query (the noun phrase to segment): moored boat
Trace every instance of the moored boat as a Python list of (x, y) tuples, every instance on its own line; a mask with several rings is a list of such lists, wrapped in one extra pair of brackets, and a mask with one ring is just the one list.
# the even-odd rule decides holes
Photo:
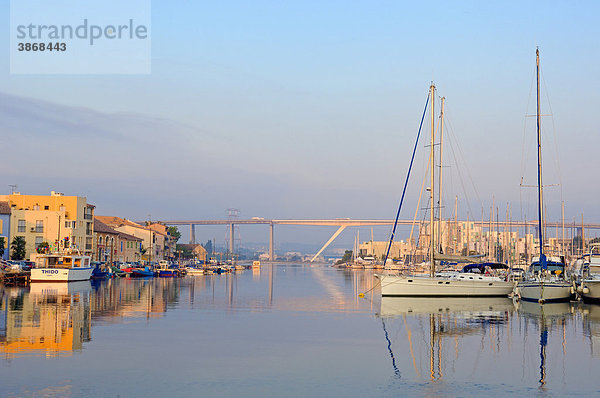
[(31, 282), (64, 282), (81, 281), (90, 280), (93, 269), (91, 265), (91, 257), (77, 253), (75, 250), (70, 252), (46, 254), (37, 257), (36, 266), (32, 268), (30, 278)]
[(591, 245), (590, 252), (584, 255), (580, 272), (580, 285), (578, 288), (578, 292), (581, 296), (584, 302), (591, 302), (596, 303), (600, 302), (600, 244), (596, 243)]
[(569, 301), (574, 291), (572, 285), (565, 280), (565, 264), (564, 257), (560, 256), (547, 257), (544, 253), (544, 224), (542, 170), (541, 144), (540, 101), (539, 54), (539, 50), (536, 50), (537, 103), (536, 115), (537, 119), (537, 157), (538, 225), (539, 255), (534, 260), (525, 278), (516, 285), (514, 292), (516, 296), (523, 300), (542, 303), (549, 302)]

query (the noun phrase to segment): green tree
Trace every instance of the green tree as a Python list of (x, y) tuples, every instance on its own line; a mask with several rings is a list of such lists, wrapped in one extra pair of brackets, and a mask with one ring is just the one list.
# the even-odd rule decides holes
[(177, 242), (180, 239), (181, 235), (181, 234), (176, 226), (170, 226), (167, 231), (170, 236), (174, 237)]
[(341, 264), (347, 262), (348, 262), (352, 259), (353, 251), (351, 250), (346, 250), (343, 256), (340, 260), (338, 260), (336, 264)]
[(14, 260), (23, 260), (25, 257), (26, 252), (25, 247), (26, 241), (25, 243), (25, 238), (22, 236), (16, 236), (13, 240), (11, 244), (11, 259)]
[(0, 257), (1, 259), (4, 255), (5, 249), (5, 239), (4, 237), (0, 237)]
[(213, 251), (213, 245), (212, 240), (208, 240), (203, 246), (207, 253), (208, 258), (209, 257), (212, 255)]

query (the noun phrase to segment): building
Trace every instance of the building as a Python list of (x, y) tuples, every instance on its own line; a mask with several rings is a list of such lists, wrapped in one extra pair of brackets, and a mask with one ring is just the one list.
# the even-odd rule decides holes
[(67, 248), (74, 248), (80, 250), (82, 254), (91, 255), (93, 248), (93, 215), (95, 206), (88, 204), (86, 197), (72, 196), (66, 196), (61, 193), (52, 191), (49, 196), (39, 195), (22, 195), (17, 192), (10, 195), (0, 195), (0, 202), (7, 202), (10, 209), (10, 238), (11, 242), (15, 237), (20, 236), (24, 238), (26, 243), (26, 259), (36, 252), (37, 246), (46, 241), (52, 250), (58, 251)]
[(207, 260), (207, 252), (205, 248), (200, 244), (181, 244), (176, 246), (180, 249), (182, 252), (187, 252), (192, 254), (193, 258), (201, 261), (206, 262)]
[(141, 240), (141, 250), (140, 259), (148, 261), (157, 261), (173, 257), (175, 251), (174, 244), (172, 248), (168, 233), (160, 227), (166, 227), (161, 224), (152, 224), (151, 227), (141, 225), (124, 218), (113, 216), (95, 216), (96, 219), (117, 231), (134, 237)]
[(10, 255), (10, 216), (11, 212), (9, 203), (5, 201), (0, 201), (0, 238), (2, 238), (4, 242), (3, 246), (4, 252), (0, 257), (0, 259), (8, 260)]

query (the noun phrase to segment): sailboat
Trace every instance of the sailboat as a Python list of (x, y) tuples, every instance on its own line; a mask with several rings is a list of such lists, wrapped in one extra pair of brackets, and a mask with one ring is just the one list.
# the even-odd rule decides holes
[(565, 262), (563, 256), (553, 256), (547, 257), (544, 253), (543, 234), (544, 230), (543, 215), (543, 196), (541, 151), (540, 104), (539, 54), (539, 49), (536, 50), (537, 105), (536, 112), (537, 125), (538, 179), (538, 223), (539, 255), (535, 257), (524, 280), (519, 282), (516, 286), (514, 292), (516, 296), (522, 300), (542, 303), (568, 301), (573, 293), (573, 286), (565, 280)]
[[(431, 84), (429, 92), (429, 98), (431, 113), (430, 177), (430, 233), (429, 276), (386, 275), (382, 274), (374, 274), (380, 280), (382, 297), (401, 296), (418, 297), (481, 297), (508, 296), (513, 290), (514, 284), (501, 277), (488, 275), (460, 273), (452, 276), (437, 276), (435, 270), (435, 260), (441, 260), (441, 255), (436, 251), (434, 209), (434, 179), (435, 115), (434, 111), (435, 85)], [(388, 253), (394, 236), (392, 231)], [(400, 211), (399, 207), (397, 218)]]

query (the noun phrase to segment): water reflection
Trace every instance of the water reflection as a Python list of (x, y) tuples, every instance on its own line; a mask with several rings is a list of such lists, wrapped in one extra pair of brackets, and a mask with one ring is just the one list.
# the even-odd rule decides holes
[[(419, 379), (425, 378), (431, 382), (475, 380), (479, 383), (494, 383), (494, 378), (513, 381), (520, 380), (524, 385), (534, 386), (533, 381), (540, 391), (545, 392), (548, 384), (566, 384), (567, 380), (582, 377), (572, 372), (569, 364), (578, 365), (582, 359), (580, 342), (577, 338), (582, 319), (585, 333), (590, 339), (592, 355), (597, 356), (600, 339), (600, 307), (573, 303), (540, 304), (514, 301), (502, 298), (403, 298), (383, 297), (376, 316), (380, 317), (394, 375)], [(569, 356), (568, 345), (574, 346), (574, 350)]]
[[(89, 397), (107, 389), (100, 379), (133, 370), (154, 389), (162, 373), (147, 364), (168, 361), (173, 367), (163, 391), (176, 387), (192, 394), (199, 385), (217, 395), (222, 385), (229, 385), (228, 396), (245, 396), (248, 388), (255, 385), (254, 396), (260, 396), (265, 385), (271, 385), (271, 396), (285, 395), (291, 385), (302, 390), (303, 396), (316, 393), (307, 386), (325, 387), (333, 379), (338, 389), (328, 388), (326, 396), (364, 396), (375, 390), (385, 395), (466, 396), (502, 392), (507, 394), (598, 394), (594, 376), (600, 366), (600, 306), (564, 303), (554, 304), (515, 303), (505, 298), (381, 298), (371, 270), (344, 270), (301, 264), (280, 266), (262, 266), (259, 272), (246, 271), (234, 274), (179, 278), (128, 279), (55, 285), (39, 284), (24, 288), (0, 288), (0, 351), (5, 359), (3, 370), (11, 376), (12, 386), (0, 386), (0, 395), (21, 391), (19, 385), (32, 386), (22, 369), (46, 370), (46, 357), (72, 357), (53, 361), (57, 368), (38, 384), (41, 390), (68, 372), (85, 373), (78, 364), (93, 364), (99, 373), (96, 383), (84, 377), (71, 379), (74, 396), (90, 390)], [(123, 382), (111, 387), (115, 395), (123, 390), (133, 394), (133, 385)], [(175, 332), (178, 338), (164, 338)], [(231, 383), (234, 374), (239, 384)]]
[(7, 360), (28, 353), (39, 352), (48, 357), (58, 356), (80, 350), (85, 342), (90, 341), (90, 297), (91, 287), (90, 282), (76, 282), (71, 284), (57, 283), (33, 284), (30, 290), (15, 288), (4, 290), (0, 307), (3, 313), (4, 322), (0, 337), (0, 351)]

